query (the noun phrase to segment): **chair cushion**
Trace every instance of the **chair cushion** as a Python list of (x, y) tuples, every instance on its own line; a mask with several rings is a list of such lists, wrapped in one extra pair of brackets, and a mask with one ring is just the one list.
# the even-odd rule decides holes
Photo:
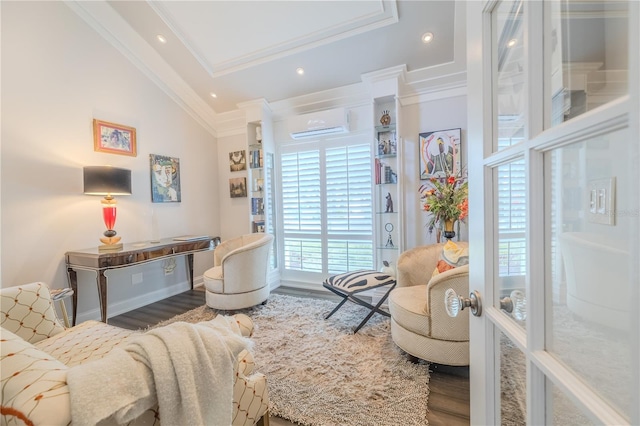
[(220, 294), (224, 293), (223, 278), (223, 270), (222, 266), (215, 266), (205, 271), (203, 275), (204, 284), (206, 289), (211, 292)]
[(393, 319), (404, 328), (414, 333), (425, 336), (430, 336), (431, 326), (431, 321), (425, 310), (427, 290), (425, 285), (415, 285), (417, 286), (401, 287), (395, 288), (391, 293), (389, 297), (389, 310)]
[(50, 355), (38, 349), (33, 345), (5, 328), (0, 328), (1, 352), (0, 359), (2, 364), (1, 373), (2, 403), (2, 424), (66, 425), (71, 423), (70, 412), (70, 401), (68, 388), (66, 384), (67, 367)]
[(432, 277), (451, 269), (468, 264), (469, 260), (468, 247), (460, 247), (452, 241), (448, 241), (443, 247), (437, 265), (433, 272)]
[(332, 276), (326, 279), (323, 285), (332, 287), (340, 291), (345, 294), (351, 294), (386, 285), (395, 283), (395, 277), (373, 270), (360, 270), (362, 271), (349, 272)]

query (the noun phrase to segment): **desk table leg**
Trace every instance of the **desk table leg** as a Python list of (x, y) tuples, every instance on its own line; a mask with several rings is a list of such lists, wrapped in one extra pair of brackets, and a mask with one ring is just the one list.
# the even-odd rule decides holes
[(107, 278), (104, 270), (100, 270), (97, 274), (97, 283), (99, 299), (100, 303), (101, 321), (106, 324), (107, 322)]
[(70, 286), (73, 291), (72, 299), (73, 311), (72, 325), (74, 326), (76, 325), (77, 313), (78, 296), (77, 275), (76, 271), (71, 268), (67, 268), (69, 282)]
[(192, 254), (187, 254), (186, 257), (186, 264), (187, 270), (189, 277), (191, 288), (193, 291), (194, 285), (193, 273), (194, 255)]

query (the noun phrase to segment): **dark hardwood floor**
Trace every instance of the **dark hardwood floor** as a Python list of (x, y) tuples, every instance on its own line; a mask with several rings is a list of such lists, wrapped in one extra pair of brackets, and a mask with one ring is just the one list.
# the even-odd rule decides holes
[[(469, 372), (468, 367), (454, 367), (432, 364), (431, 368), (428, 420), (431, 426), (456, 426), (469, 424)], [(200, 287), (117, 316), (109, 318), (109, 324), (129, 329), (143, 329), (202, 305), (205, 303), (205, 295), (202, 287)], [(303, 292), (295, 290), (289, 290), (280, 288), (274, 292), (299, 296), (330, 298), (335, 296), (322, 293)], [(272, 426), (291, 425), (293, 424), (285, 420), (272, 418), (271, 422)]]

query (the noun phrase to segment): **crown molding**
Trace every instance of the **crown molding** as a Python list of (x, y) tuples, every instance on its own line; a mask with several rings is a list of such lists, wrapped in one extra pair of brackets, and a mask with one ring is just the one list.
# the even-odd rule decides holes
[(200, 49), (196, 47), (193, 41), (188, 38), (184, 32), (171, 16), (170, 11), (159, 3), (149, 2), (150, 6), (213, 79), (234, 72), (239, 71), (294, 54), (321, 46), (359, 34), (389, 25), (398, 23), (399, 19), (396, 0), (380, 0), (379, 5), (379, 11), (367, 14), (357, 18), (346, 21), (323, 30), (317, 31), (240, 56), (216, 63), (211, 63)]
[(205, 129), (214, 136), (217, 136), (216, 114), (190, 87), (162, 58), (145, 40), (141, 38), (119, 14), (105, 1), (91, 1), (65, 0), (65, 4), (90, 26), (94, 30), (121, 53)]

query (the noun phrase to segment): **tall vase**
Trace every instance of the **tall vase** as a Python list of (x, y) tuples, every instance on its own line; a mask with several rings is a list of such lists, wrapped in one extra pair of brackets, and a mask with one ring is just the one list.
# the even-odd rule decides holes
[(445, 219), (444, 222), (444, 230), (443, 234), (446, 239), (449, 240), (455, 237), (455, 233), (454, 228), (455, 221), (452, 219)]

